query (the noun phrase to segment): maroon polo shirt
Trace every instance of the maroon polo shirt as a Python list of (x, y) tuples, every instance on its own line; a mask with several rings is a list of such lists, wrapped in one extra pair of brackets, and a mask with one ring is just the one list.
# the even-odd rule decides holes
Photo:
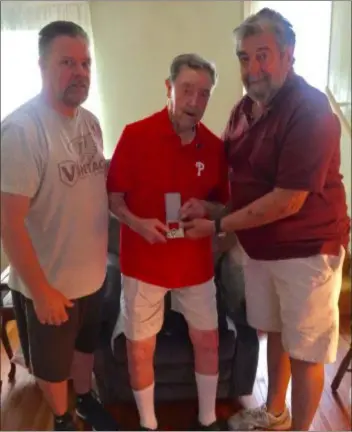
[(236, 232), (244, 249), (251, 258), (259, 260), (272, 260), (305, 257), (321, 253), (338, 255), (342, 244), (345, 248), (348, 243), (350, 222), (347, 215), (346, 196), (340, 172), (340, 123), (332, 111), (326, 96), (306, 83), (304, 79), (296, 75), (292, 74), (274, 98), (261, 118), (255, 121), (252, 120), (252, 100), (246, 95), (233, 110), (224, 133), (230, 172), (233, 211), (238, 210), (270, 192), (276, 187), (286, 189), (309, 191), (309, 195), (300, 211), (294, 215), (267, 225)]

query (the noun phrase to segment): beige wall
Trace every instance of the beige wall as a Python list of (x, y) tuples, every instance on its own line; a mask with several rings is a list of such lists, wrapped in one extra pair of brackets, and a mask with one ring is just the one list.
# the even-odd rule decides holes
[(236, 1), (90, 1), (96, 60), (98, 67), (98, 83), (102, 101), (102, 124), (105, 138), (106, 156), (110, 156), (125, 125), (162, 108), (166, 102), (164, 81), (167, 76), (170, 62), (175, 55), (184, 52), (196, 52), (215, 62), (220, 76), (219, 83), (209, 104), (204, 121), (215, 133), (221, 133), (233, 104), (241, 97), (242, 91), (237, 61), (233, 55), (232, 30), (243, 18), (243, 3)]

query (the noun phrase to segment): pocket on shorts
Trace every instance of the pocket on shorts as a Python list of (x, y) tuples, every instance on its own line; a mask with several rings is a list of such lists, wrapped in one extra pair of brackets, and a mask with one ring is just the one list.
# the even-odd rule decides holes
[(333, 274), (337, 271), (342, 267), (345, 256), (345, 249), (341, 246), (340, 252), (338, 256), (334, 255), (321, 255), (325, 261), (326, 265)]
[(304, 259), (311, 269), (311, 278), (312, 286), (315, 287), (323, 285), (329, 281), (329, 279), (333, 277), (342, 267), (344, 256), (344, 251), (343, 247), (339, 255), (339, 256), (323, 254), (316, 255), (308, 258)]

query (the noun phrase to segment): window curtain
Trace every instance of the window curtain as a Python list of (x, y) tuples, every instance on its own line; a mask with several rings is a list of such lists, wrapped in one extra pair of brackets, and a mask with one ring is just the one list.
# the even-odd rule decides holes
[(1, 120), (22, 104), (39, 93), (41, 86), (41, 77), (38, 62), (38, 34), (40, 29), (50, 22), (57, 20), (66, 20), (75, 22), (87, 32), (90, 39), (92, 59), (92, 69), (91, 86), (89, 96), (83, 106), (92, 111), (96, 116), (100, 118), (100, 106), (99, 95), (97, 87), (96, 68), (94, 60), (94, 44), (89, 5), (88, 1), (1, 1)]
[(277, 11), (290, 21), (296, 33), (295, 65), (294, 66), (296, 73), (304, 77), (309, 83), (324, 92), (327, 84), (328, 71), (332, 2), (326, 0), (323, 1), (246, 1), (244, 10), (245, 14), (250, 14), (258, 12), (261, 8), (268, 7)]

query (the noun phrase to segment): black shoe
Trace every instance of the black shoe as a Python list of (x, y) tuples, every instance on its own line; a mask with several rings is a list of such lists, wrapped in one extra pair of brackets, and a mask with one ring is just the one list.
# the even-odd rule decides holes
[(69, 413), (65, 413), (63, 416), (57, 417), (54, 418), (54, 431), (78, 431), (77, 427), (74, 423), (72, 417)]
[(143, 426), (140, 426), (140, 429), (138, 430), (143, 431), (157, 431), (157, 429), (150, 429)]
[(217, 431), (228, 430), (226, 429), (222, 429), (217, 421), (216, 421), (211, 424), (207, 426), (204, 425), (199, 422), (194, 430), (201, 431)]
[(117, 423), (114, 419), (103, 407), (101, 403), (93, 392), (89, 392), (89, 393), (82, 395), (77, 396), (76, 412), (79, 417), (91, 426), (94, 431), (118, 431), (119, 427)]

